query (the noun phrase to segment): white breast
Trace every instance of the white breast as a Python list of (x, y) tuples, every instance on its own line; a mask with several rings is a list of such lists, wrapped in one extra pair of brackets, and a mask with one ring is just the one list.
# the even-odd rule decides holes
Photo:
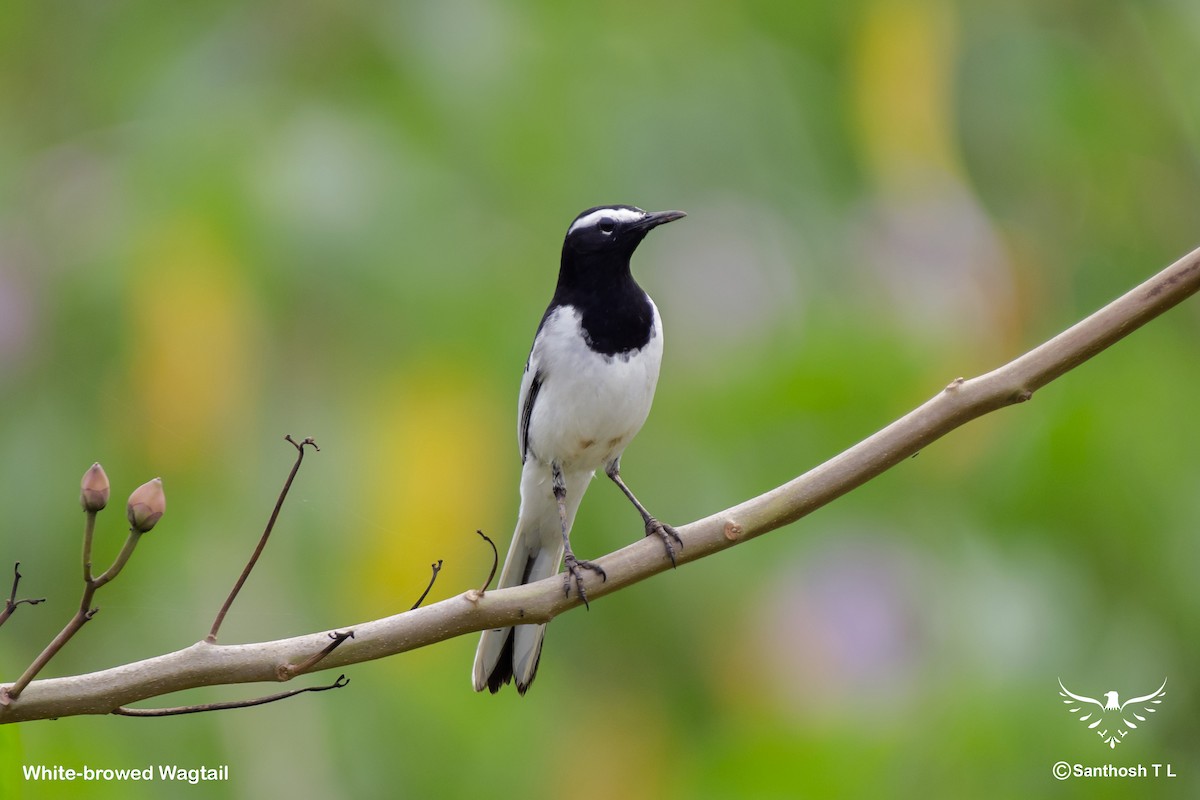
[(561, 307), (546, 319), (531, 356), (519, 403), (523, 404), (533, 375), (541, 372), (542, 384), (529, 419), (529, 456), (545, 463), (558, 462), (564, 471), (594, 471), (618, 457), (645, 422), (651, 406), (661, 363), (663, 343), (659, 313), (652, 303), (654, 326), (650, 341), (641, 349), (617, 356), (603, 356), (591, 350), (583, 339), (580, 313), (571, 306)]

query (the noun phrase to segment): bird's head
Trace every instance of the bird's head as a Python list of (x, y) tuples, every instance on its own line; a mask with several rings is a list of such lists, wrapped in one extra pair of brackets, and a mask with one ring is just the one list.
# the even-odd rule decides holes
[(1110, 691), (1105, 693), (1106, 702), (1105, 709), (1108, 710), (1119, 709), (1118, 696), (1119, 698), (1118, 691)]
[(629, 205), (610, 205), (590, 208), (579, 214), (569, 227), (564, 243), (564, 258), (573, 253), (585, 257), (602, 257), (609, 256), (624, 260), (630, 256), (649, 231), (658, 226), (686, 216), (685, 212), (673, 211), (648, 212)]

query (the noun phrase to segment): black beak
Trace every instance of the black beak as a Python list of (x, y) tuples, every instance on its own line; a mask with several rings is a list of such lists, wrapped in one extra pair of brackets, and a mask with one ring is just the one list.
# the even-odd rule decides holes
[(669, 211), (652, 212), (648, 212), (645, 217), (633, 224), (633, 227), (638, 230), (648, 231), (658, 226), (688, 216), (685, 212), (677, 210), (667, 210)]

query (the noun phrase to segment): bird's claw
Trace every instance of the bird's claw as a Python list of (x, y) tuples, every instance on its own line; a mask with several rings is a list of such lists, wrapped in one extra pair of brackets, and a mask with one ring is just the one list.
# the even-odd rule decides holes
[(684, 547), (683, 541), (675, 528), (650, 516), (646, 521), (646, 536), (657, 535), (662, 541), (674, 569), (677, 565), (674, 548), (672, 544), (672, 540), (679, 545), (680, 550)]
[(564, 582), (564, 595), (569, 597), (572, 579), (574, 579), (577, 591), (580, 598), (584, 603), (586, 609), (590, 610), (586, 591), (584, 587), (581, 570), (586, 569), (598, 573), (603, 581), (608, 580), (605, 570), (597, 564), (589, 561), (580, 560), (569, 553), (563, 558), (566, 571)]

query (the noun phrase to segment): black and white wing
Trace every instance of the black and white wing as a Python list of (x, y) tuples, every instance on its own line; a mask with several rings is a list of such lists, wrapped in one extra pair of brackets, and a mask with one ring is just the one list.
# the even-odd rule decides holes
[(548, 319), (555, 309), (553, 303), (546, 311), (538, 326), (526, 363), (519, 391), (518, 410), (518, 441), (522, 464), (524, 464), (529, 455), (530, 433), (530, 426), (537, 399), (545, 377), (542, 363), (544, 346), (542, 334)]
[(519, 445), (522, 463), (527, 460), (529, 448), (529, 430), (533, 412), (543, 379), (542, 373), (533, 362), (532, 354), (522, 378), (520, 390), (518, 416), (518, 433)]

